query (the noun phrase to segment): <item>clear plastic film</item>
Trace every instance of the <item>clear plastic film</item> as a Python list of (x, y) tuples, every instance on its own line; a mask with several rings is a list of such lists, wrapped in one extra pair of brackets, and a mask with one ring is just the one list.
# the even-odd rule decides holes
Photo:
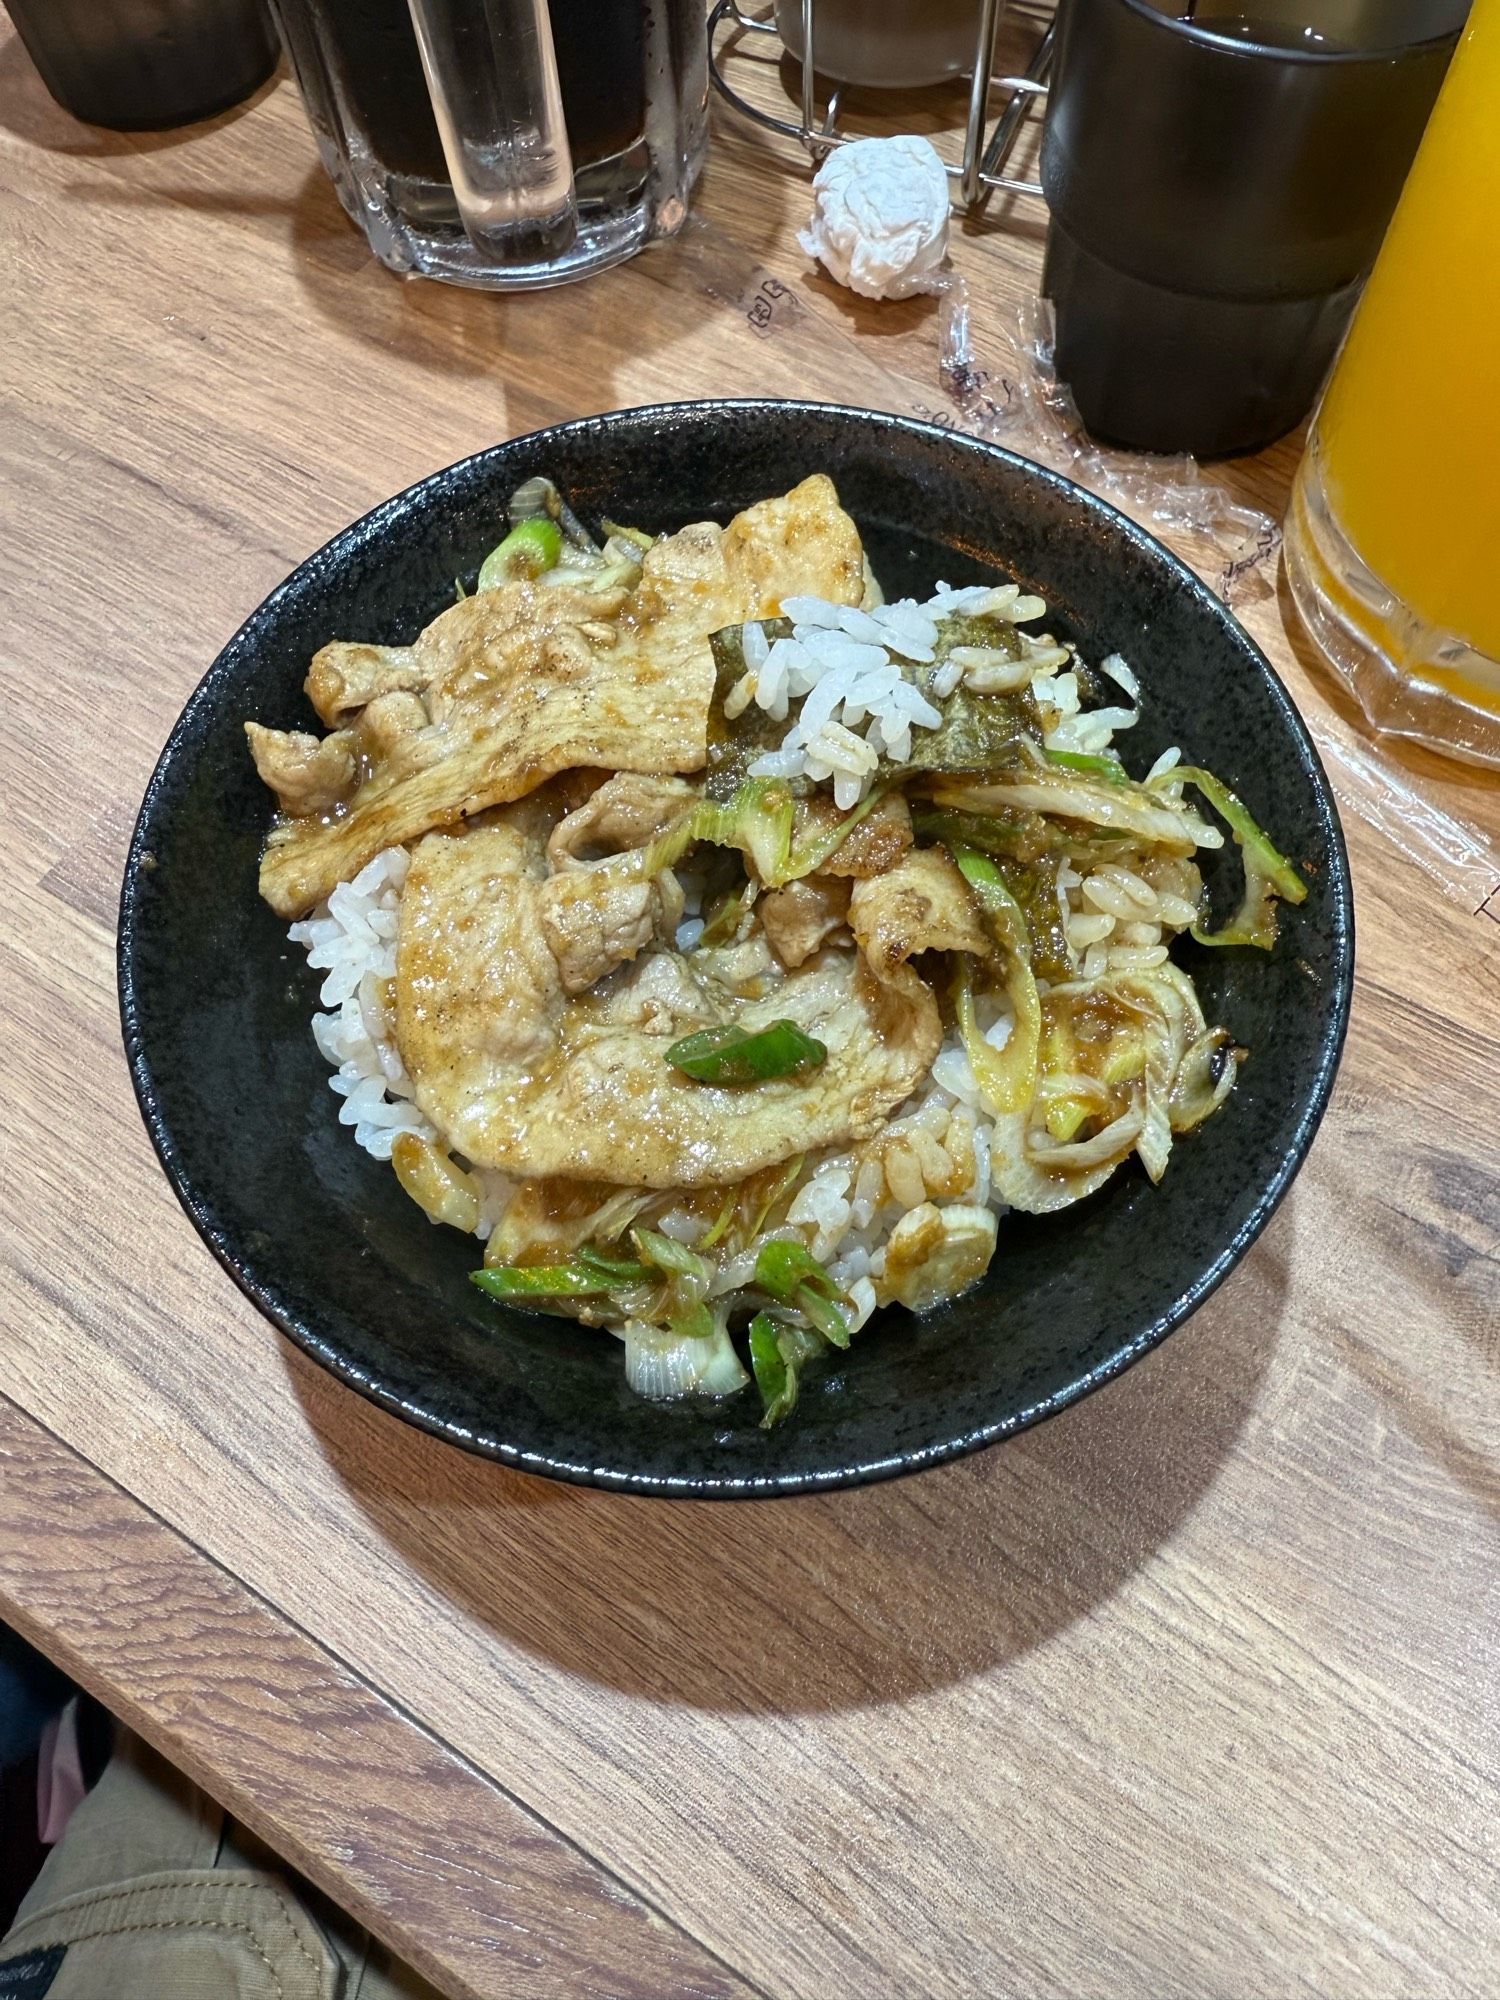
[(1021, 302), (1014, 331), (1015, 373), (999, 381), (979, 367), (972, 342), (968, 289), (962, 277), (948, 272), (941, 282), (941, 367), (945, 388), (977, 434), (1015, 449), (1063, 474), (1154, 531), (1187, 541), (1184, 552), (1227, 603), (1247, 603), (1272, 594), (1281, 529), (1271, 517), (1244, 503), (1190, 457), (1135, 453), (1101, 447), (1086, 433), (1068, 388), (1058, 380), (1053, 362), (1053, 322), (1050, 301), (1031, 294)]
[(1450, 813), (1430, 798), (1392, 758), (1381, 756), (1350, 735), (1317, 728), (1314, 736), (1341, 808), (1352, 811), (1408, 858), (1453, 902), (1473, 914), (1483, 913), (1500, 923), (1500, 850), (1482, 831)]
[[(953, 272), (938, 272), (928, 283), (940, 300), (939, 386), (921, 378), (932, 366), (930, 353), (912, 374), (886, 357), (896, 344), (854, 332), (795, 280), (767, 269), (715, 225), (695, 214), (672, 244), (659, 252), (664, 280), (690, 286), (744, 320), (766, 346), (765, 378), (742, 381), (743, 392), (816, 395), (918, 417), (988, 439), (1058, 471), (1164, 537), (1234, 609), (1263, 603), (1275, 595), (1280, 526), (1191, 459), (1112, 451), (1090, 439), (1052, 365), (1050, 308), (1044, 299), (1027, 298), (1017, 314), (1014, 361), (1002, 376), (978, 364), (971, 340), (967, 286)], [(1358, 817), (1422, 871), (1452, 904), (1500, 919), (1500, 850), (1482, 831), (1439, 806), (1393, 755), (1367, 745), (1338, 720), (1318, 715), (1310, 723), (1342, 809)]]

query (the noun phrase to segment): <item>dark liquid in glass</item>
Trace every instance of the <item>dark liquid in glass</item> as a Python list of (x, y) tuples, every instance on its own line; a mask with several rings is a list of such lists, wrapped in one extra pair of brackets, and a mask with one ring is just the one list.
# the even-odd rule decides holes
[(1332, 52), (1348, 46), (1310, 27), (1294, 28), (1284, 22), (1251, 16), (1237, 15), (1222, 18), (1200, 15), (1194, 17), (1198, 24), (1218, 35), (1265, 47), (1280, 49), (1304, 49)]
[[(378, 160), (390, 173), (413, 180), (447, 183), (448, 175), (406, 0), (320, 0), (318, 11), (347, 90), (354, 122), (363, 129)], [(641, 0), (549, 0), (562, 101), (575, 165), (578, 170), (625, 153), (642, 139), (644, 121), (644, 61)], [(476, 61), (492, 61), (481, 8), (475, 5)]]
[[(1218, 0), (1191, 0), (1179, 16), (1214, 34), (1273, 49), (1296, 49), (1330, 53), (1354, 47), (1327, 24), (1308, 19), (1297, 8), (1283, 14), (1255, 13)], [(1309, 4), (1306, 15), (1314, 15), (1317, 10)]]

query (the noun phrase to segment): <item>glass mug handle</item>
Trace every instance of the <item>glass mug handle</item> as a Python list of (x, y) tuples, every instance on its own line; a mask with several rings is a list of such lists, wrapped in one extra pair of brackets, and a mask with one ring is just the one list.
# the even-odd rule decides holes
[(502, 262), (554, 257), (567, 249), (578, 231), (572, 159), (562, 105), (547, 0), (408, 0), (440, 139), (463, 226), (476, 249)]

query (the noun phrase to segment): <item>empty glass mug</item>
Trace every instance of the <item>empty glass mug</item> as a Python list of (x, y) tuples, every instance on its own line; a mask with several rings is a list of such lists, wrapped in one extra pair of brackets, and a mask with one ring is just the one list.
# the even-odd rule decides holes
[(579, 277), (621, 261), (650, 239), (680, 228), (706, 145), (706, 26), (702, 0), (271, 0), (324, 162), (346, 209), (390, 268), (483, 288), (526, 289)]

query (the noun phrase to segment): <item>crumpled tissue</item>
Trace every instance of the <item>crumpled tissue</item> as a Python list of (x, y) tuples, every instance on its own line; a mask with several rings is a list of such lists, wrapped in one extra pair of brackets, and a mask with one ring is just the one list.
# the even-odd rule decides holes
[(927, 139), (912, 135), (856, 140), (835, 148), (814, 177), (814, 211), (797, 241), (838, 281), (868, 299), (900, 298), (936, 288), (931, 280), (946, 256), (950, 193), (948, 177), (938, 153)]

